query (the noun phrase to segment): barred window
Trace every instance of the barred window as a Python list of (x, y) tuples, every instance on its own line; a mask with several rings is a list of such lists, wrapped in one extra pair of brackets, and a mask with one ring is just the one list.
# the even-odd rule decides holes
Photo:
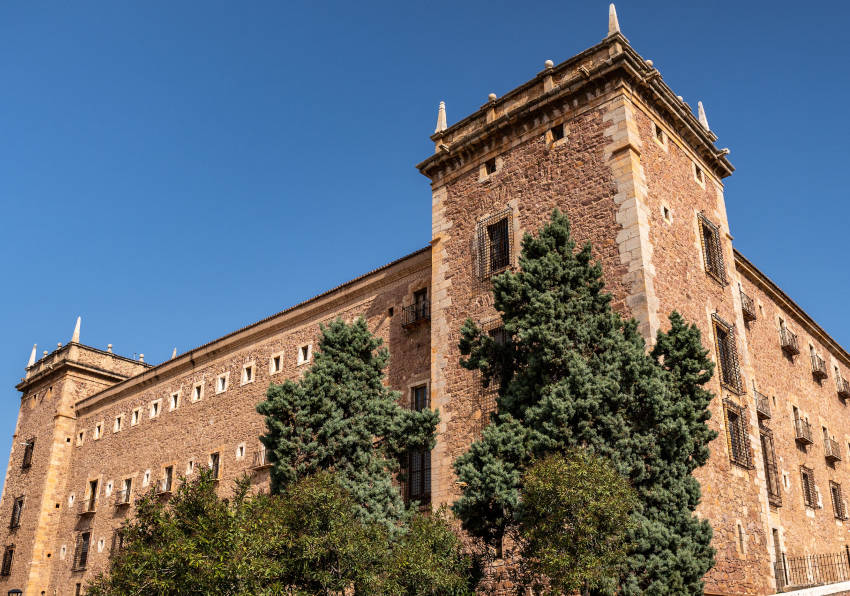
[(766, 428), (760, 428), (760, 435), (768, 497), (770, 504), (777, 507), (781, 505), (781, 491), (772, 432)]
[(813, 470), (804, 466), (800, 466), (801, 478), (801, 489), (803, 493), (804, 504), (809, 507), (815, 508), (817, 500), (816, 495), (813, 473)]
[(847, 519), (847, 516), (844, 505), (841, 488), (840, 484), (830, 481), (830, 490), (835, 519), (843, 520)]
[(478, 274), (479, 279), (485, 279), (508, 268), (511, 264), (512, 252), (512, 237), (511, 210), (507, 209), (478, 223), (476, 232), (477, 240)]
[(715, 338), (720, 380), (722, 385), (731, 391), (737, 394), (743, 393), (743, 388), (738, 360), (734, 327), (721, 319), (717, 316), (713, 315)]
[(25, 448), (22, 461), (21, 468), (24, 469), (31, 467), (35, 440), (35, 438), (32, 438), (25, 444)]
[(123, 531), (119, 528), (114, 531), (113, 534), (111, 548), (111, 554), (116, 554), (124, 549), (125, 543), (125, 537)]
[[(497, 410), (497, 398), (501, 382), (498, 377), (492, 377), (487, 382), (479, 370), (478, 377), (478, 398), (477, 408), (480, 414), (476, 420), (473, 432), (476, 439), (480, 437), (484, 429), (490, 421), (490, 415)], [(480, 325), (483, 331), (499, 345), (504, 345), (510, 339), (500, 319)]]
[(12, 514), (9, 526), (11, 528), (16, 528), (20, 526), (20, 522), (23, 508), (24, 504), (24, 497), (22, 496), (15, 499), (13, 506)]
[(705, 270), (720, 283), (725, 284), (726, 280), (722, 248), (720, 240), (720, 232), (719, 227), (706, 218), (703, 214), (699, 214), (700, 234), (704, 259)]
[(90, 532), (82, 532), (77, 538), (73, 566), (74, 570), (82, 570), (86, 568), (90, 545)]
[[(431, 455), (430, 450), (411, 450), (407, 457), (407, 484), (405, 497), (407, 501), (416, 501), (422, 504), (430, 504), (431, 488)], [(411, 388), (411, 410), (422, 411), (429, 407), (429, 399), (426, 385)]]
[(9, 545), (5, 547), (2, 563), (2, 567), (0, 567), (0, 576), (9, 576), (11, 573), (11, 569), (15, 546), (13, 545)]
[(744, 417), (746, 410), (727, 400), (725, 404), (729, 453), (730, 460), (734, 463), (748, 469), (752, 467), (749, 441), (747, 435), (747, 429)]

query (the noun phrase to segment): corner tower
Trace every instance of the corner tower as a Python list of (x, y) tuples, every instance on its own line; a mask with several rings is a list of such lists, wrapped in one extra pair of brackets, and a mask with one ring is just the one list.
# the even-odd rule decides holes
[[(520, 241), (524, 233), (537, 231), (556, 207), (568, 214), (577, 243), (591, 242), (617, 310), (638, 320), (641, 332), (650, 344), (675, 309), (700, 327), (706, 347), (715, 343), (715, 320), (738, 322), (740, 309), (722, 181), (734, 171), (725, 149), (718, 149), (701, 105), (698, 115), (664, 83), (658, 70), (634, 50), (622, 33), (612, 4), (607, 36), (598, 44), (557, 65), (547, 60), (535, 78), (499, 98), (494, 93), (478, 111), (447, 127), (442, 105), (434, 135), (435, 153), (416, 166), (432, 185), (432, 405), (440, 409), (442, 421), (432, 464), (433, 503), (452, 503), (459, 495), (452, 463), (479, 434), (495, 404), (493, 395), (482, 389), (478, 375), (459, 366), (458, 332), (467, 317), (477, 320), (485, 329), (498, 327), (498, 315), (491, 302), (490, 277), (504, 269), (516, 267)], [(765, 593), (770, 572), (763, 517), (768, 505), (757, 483), (741, 473), (729, 479), (728, 461), (715, 456), (699, 473), (704, 499), (697, 514), (713, 519), (718, 564), (706, 579), (709, 593), (715, 578), (737, 576), (724, 582), (724, 592)], [(710, 388), (718, 398), (712, 404), (712, 427), (722, 431), (723, 404), (731, 391), (715, 377)], [(736, 528), (747, 527), (752, 553), (763, 552), (743, 560), (735, 553)], [(714, 276), (706, 275), (703, 224), (711, 227), (712, 255), (717, 255)], [(712, 445), (712, 454), (723, 453), (723, 433)], [(743, 370), (749, 365), (745, 346), (741, 347)], [(750, 428), (758, 428), (753, 411)]]
[(22, 395), (0, 506), (2, 515), (12, 515), (9, 527), (0, 530), (3, 536), (1, 546), (10, 559), (9, 575), (2, 578), (2, 591), (20, 589), (25, 594), (40, 594), (47, 590), (52, 564), (59, 558), (55, 548), (61, 512), (70, 505), (66, 501), (66, 481), (77, 436), (75, 406), (79, 400), (146, 370), (149, 365), (106, 351), (79, 344), (80, 322), (78, 318), (71, 342), (37, 359), (35, 345), (27, 366), (25, 376), (16, 387)]

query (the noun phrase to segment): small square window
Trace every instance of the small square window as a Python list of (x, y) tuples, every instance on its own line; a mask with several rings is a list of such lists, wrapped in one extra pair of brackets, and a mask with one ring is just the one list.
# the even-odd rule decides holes
[(492, 158), (484, 162), (484, 169), (487, 176), (494, 174), (497, 170), (497, 165), (496, 158)]
[(122, 430), (123, 424), (123, 413), (122, 415), (118, 415), (115, 419), (113, 430), (113, 432), (118, 432)]
[(283, 354), (279, 353), (272, 356), (270, 360), (270, 365), (269, 369), (271, 374), (276, 374), (282, 371), (282, 355)]
[(550, 129), (550, 133), (552, 142), (556, 142), (563, 139), (565, 135), (564, 132), (564, 125), (559, 125)]
[(174, 410), (178, 408), (179, 407), (179, 403), (180, 393), (176, 392), (171, 394), (170, 399), (170, 410)]
[(254, 370), (254, 364), (253, 362), (243, 366), (241, 381), (241, 385), (247, 384), (253, 382), (255, 377)]
[(655, 124), (654, 125), (654, 135), (656, 140), (663, 145), (665, 141), (665, 134), (662, 128)]
[(150, 404), (149, 415), (150, 418), (156, 418), (159, 416), (160, 412), (161, 400), (156, 400)]
[(203, 396), (203, 382), (197, 383), (193, 386), (192, 393), (192, 400), (193, 402), (201, 400)]
[(225, 373), (218, 376), (216, 382), (216, 394), (222, 393), (226, 391), (228, 386), (228, 375), (229, 374)]
[(131, 418), (131, 426), (134, 426), (138, 424), (140, 420), (140, 408), (137, 408), (132, 411)]
[(299, 347), (298, 352), (298, 359), (297, 361), (298, 365), (307, 364), (310, 360), (312, 355), (312, 351), (311, 344), (306, 344)]

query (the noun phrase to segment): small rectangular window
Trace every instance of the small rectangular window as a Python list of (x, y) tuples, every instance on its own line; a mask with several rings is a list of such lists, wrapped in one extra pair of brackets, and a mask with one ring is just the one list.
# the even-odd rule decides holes
[(512, 258), (512, 238), (511, 211), (507, 210), (479, 222), (477, 226), (478, 262), (478, 275), (480, 279), (485, 279), (510, 267)]
[[(405, 497), (406, 501), (417, 501), (422, 505), (429, 504), (431, 496), (431, 450), (411, 450), (408, 454), (406, 463), (407, 489)], [(429, 407), (428, 393), (426, 384), (411, 388), (411, 409), (421, 411)]]
[(271, 357), (269, 371), (270, 369), (270, 374), (274, 374), (278, 373), (282, 371), (282, 354), (276, 354)]
[(24, 497), (22, 496), (15, 499), (13, 503), (12, 515), (9, 526), (11, 528), (16, 528), (20, 526), (22, 511), (24, 504)]
[(726, 280), (725, 269), (722, 248), (720, 240), (720, 232), (719, 227), (700, 214), (699, 216), (700, 232), (704, 261), (705, 270), (720, 283), (725, 284)]
[(656, 124), (654, 124), (654, 130), (655, 138), (659, 143), (664, 144), (664, 133), (662, 128)]
[(5, 547), (2, 563), (2, 567), (0, 567), (0, 576), (9, 576), (11, 573), (12, 562), (14, 554), (14, 546), (10, 545)]
[(128, 504), (130, 503), (132, 486), (132, 478), (127, 478), (123, 480), (122, 489), (118, 494), (116, 498), (116, 503), (120, 505)]
[(750, 446), (747, 434), (747, 428), (744, 417), (745, 410), (738, 406), (727, 400), (725, 405), (727, 426), (727, 434), (730, 460), (734, 463), (740, 466), (748, 469), (752, 467), (751, 460)]
[(704, 176), (703, 171), (700, 167), (700, 166), (695, 163), (694, 164), (694, 176), (697, 182), (701, 184), (705, 183), (704, 182)]
[(559, 125), (550, 129), (551, 136), (552, 142), (558, 141), (564, 138), (564, 125)]
[(192, 393), (192, 401), (199, 401), (203, 396), (203, 383), (197, 383), (193, 386)]
[(150, 404), (150, 418), (157, 418), (160, 412), (160, 407), (161, 401), (157, 400)]
[(83, 445), (84, 441), (84, 431), (79, 431), (77, 437), (77, 443), (76, 441), (77, 446), (79, 446)]
[(140, 408), (137, 408), (132, 411), (131, 418), (131, 426), (133, 426), (137, 425), (140, 420)]
[(113, 427), (113, 432), (117, 433), (121, 431), (122, 430), (123, 420), (123, 415), (118, 415), (115, 419)]
[(228, 376), (226, 373), (218, 376), (216, 382), (216, 393), (221, 393), (227, 391), (227, 386)]
[(743, 393), (743, 386), (741, 378), (734, 331), (734, 327), (723, 321), (714, 314), (713, 318), (719, 377), (722, 385), (731, 391), (737, 394)]
[(82, 532), (78, 537), (75, 551), (74, 564), (74, 570), (81, 570), (86, 569), (90, 544), (90, 532)]
[(162, 493), (169, 493), (172, 491), (173, 471), (173, 466), (168, 466), (164, 468), (164, 474), (161, 483), (160, 489)]
[(102, 434), (102, 423), (99, 423), (95, 425), (94, 432), (94, 439), (97, 440), (101, 438)]
[(242, 374), (242, 385), (254, 382), (254, 365), (252, 362), (251, 364), (247, 364), (243, 367)]
[(484, 162), (485, 174), (490, 175), (496, 172), (497, 166), (496, 158), (492, 158)]
[(834, 513), (835, 518), (841, 520), (847, 520), (847, 514), (845, 510), (841, 488), (840, 484), (830, 481), (830, 491)]
[(178, 408), (179, 406), (179, 399), (180, 395), (179, 392), (176, 392), (171, 394), (170, 399), (170, 410), (174, 410)]
[(209, 466), (212, 473), (212, 477), (215, 479), (219, 479), (220, 467), (220, 454), (217, 452), (210, 454), (209, 459)]
[(815, 509), (817, 500), (813, 475), (813, 470), (804, 466), (800, 466), (801, 478), (801, 488), (803, 495), (804, 505)]
[(30, 438), (25, 445), (21, 468), (25, 469), (29, 468), (32, 464), (32, 459), (34, 448), (35, 438)]
[(298, 358), (297, 362), (299, 366), (310, 361), (311, 357), (311, 344), (306, 344), (299, 347), (298, 352)]

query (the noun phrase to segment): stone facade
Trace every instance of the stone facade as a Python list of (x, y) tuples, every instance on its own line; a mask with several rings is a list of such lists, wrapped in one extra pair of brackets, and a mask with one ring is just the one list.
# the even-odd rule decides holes
[[(107, 563), (114, 530), (133, 510), (118, 499), (128, 478), (133, 498), (168, 475), (190, 474), (218, 453), (222, 495), (237, 475), (249, 471), (260, 489), (269, 483), (258, 440), (264, 424), (254, 410), (269, 383), (298, 377), (309, 364), (321, 322), (363, 316), (391, 350), (387, 382), (407, 399), (413, 386), (428, 385), (432, 404), (441, 414), (437, 445), (432, 455), (432, 504), (450, 503), (459, 494), (451, 463), (481, 431), (494, 402), (475, 374), (458, 366), (460, 325), (469, 317), (493, 328), (499, 324), (488, 282), (491, 271), (516, 266), (522, 234), (534, 232), (557, 207), (569, 215), (577, 241), (591, 243), (619, 312), (635, 317), (649, 343), (674, 309), (699, 326), (714, 359), (721, 344), (738, 355), (718, 368), (736, 367), (737, 378), (714, 376), (711, 426), (719, 432), (708, 465), (696, 472), (704, 490), (698, 515), (711, 520), (718, 562), (705, 579), (708, 594), (768, 594), (789, 581), (775, 574), (774, 562), (808, 554), (841, 553), (848, 542), (845, 496), (833, 500), (834, 486), (850, 492), (850, 433), (843, 421), (850, 395), (850, 356), (763, 274), (733, 249), (721, 181), (734, 170), (705, 122), (668, 88), (650, 62), (641, 59), (615, 26), (601, 43), (557, 66), (548, 62), (535, 78), (450, 127), (437, 126), (434, 154), (417, 166), (432, 183), (432, 245), (308, 301), (154, 367), (73, 342), (31, 364), (18, 388), (23, 395), (0, 507), (10, 514), (17, 498), (25, 498), (19, 525), (2, 534), (0, 547), (15, 546), (9, 575), (0, 577), (0, 590), (20, 588), (27, 594), (70, 594)], [(405, 325), (405, 309), (422, 289), (430, 297), (430, 320)], [(86, 565), (75, 565), (76, 543), (86, 533), (91, 544)], [(812, 480), (805, 504), (801, 465)], [(790, 332), (796, 334), (798, 354), (787, 345)], [(33, 463), (21, 466), (30, 443)], [(798, 437), (807, 420), (811, 437)]]

